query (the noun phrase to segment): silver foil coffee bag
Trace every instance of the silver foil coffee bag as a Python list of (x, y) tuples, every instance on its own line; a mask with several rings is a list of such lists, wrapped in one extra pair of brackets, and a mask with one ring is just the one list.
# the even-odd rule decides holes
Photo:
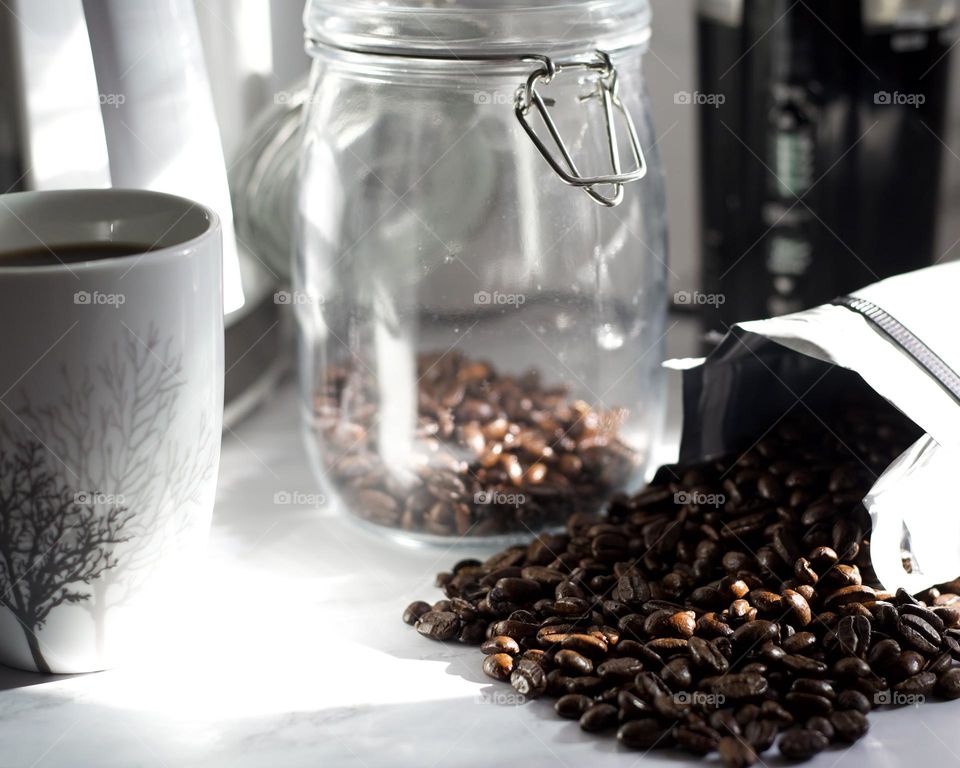
[(887, 590), (903, 587), (912, 593), (960, 576), (960, 334), (960, 263), (950, 263), (909, 273), (879, 282), (829, 304), (786, 316), (737, 324), (707, 358), (668, 361), (667, 366), (683, 371), (683, 427), (679, 457), (681, 464), (740, 451), (750, 447), (795, 408), (810, 408), (810, 398), (826, 399), (844, 389), (869, 387), (911, 419), (925, 434), (878, 477), (863, 502), (872, 519), (871, 556), (876, 575)]

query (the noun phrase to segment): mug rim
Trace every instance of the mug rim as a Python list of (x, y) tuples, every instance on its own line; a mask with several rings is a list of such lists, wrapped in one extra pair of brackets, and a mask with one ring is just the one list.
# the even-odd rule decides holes
[[(135, 198), (164, 200), (182, 207), (181, 218), (192, 210), (198, 210), (204, 217), (205, 225), (201, 231), (173, 244), (123, 255), (116, 255), (90, 260), (65, 263), (3, 266), (4, 247), (0, 244), (0, 276), (36, 274), (49, 275), (65, 272), (71, 273), (104, 271), (124, 266), (132, 269), (135, 263), (149, 256), (150, 260), (175, 258), (191, 252), (206, 239), (220, 231), (221, 221), (217, 213), (210, 207), (189, 198), (165, 192), (136, 188), (109, 187), (44, 190), (31, 190), (0, 195), (0, 217), (9, 216), (24, 223), (5, 202), (14, 197), (22, 199), (39, 198), (38, 204), (42, 205), (44, 199), (57, 198), (65, 199), (98, 197), (124, 199)], [(42, 237), (37, 240), (42, 244)], [(103, 240), (99, 243), (110, 243)]]

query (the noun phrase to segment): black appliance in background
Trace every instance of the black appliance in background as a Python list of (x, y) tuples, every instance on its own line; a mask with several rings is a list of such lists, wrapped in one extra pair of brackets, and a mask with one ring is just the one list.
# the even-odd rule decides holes
[(700, 94), (721, 95), (700, 106), (704, 300), (700, 303), (707, 330), (722, 331), (733, 322), (791, 312), (824, 302), (879, 279), (933, 263), (939, 255), (934, 253), (950, 55), (957, 9), (953, 0), (699, 0), (698, 18)]

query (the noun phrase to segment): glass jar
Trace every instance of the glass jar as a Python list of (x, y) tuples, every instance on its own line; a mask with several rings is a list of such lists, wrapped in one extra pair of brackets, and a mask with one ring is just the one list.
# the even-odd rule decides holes
[(650, 36), (647, 0), (572, 0), (534, 7), (523, 0), (313, 0), (305, 13), (308, 47), (313, 58), (302, 145), (292, 301), (297, 320), (306, 443), (326, 497), (364, 520), (413, 538), (514, 536), (561, 525), (571, 513), (600, 511), (612, 492), (640, 487), (665, 412), (661, 368), (666, 308), (665, 195), (640, 61)]

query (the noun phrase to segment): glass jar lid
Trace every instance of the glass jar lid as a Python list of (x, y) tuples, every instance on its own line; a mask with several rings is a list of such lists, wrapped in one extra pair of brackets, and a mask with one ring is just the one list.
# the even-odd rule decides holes
[(500, 55), (543, 53), (558, 56), (600, 48), (608, 52), (645, 44), (650, 35), (650, 9), (648, 0), (398, 0), (310, 0), (303, 15), (308, 41), (355, 51), (409, 56), (447, 54), (451, 59), (471, 54)]

